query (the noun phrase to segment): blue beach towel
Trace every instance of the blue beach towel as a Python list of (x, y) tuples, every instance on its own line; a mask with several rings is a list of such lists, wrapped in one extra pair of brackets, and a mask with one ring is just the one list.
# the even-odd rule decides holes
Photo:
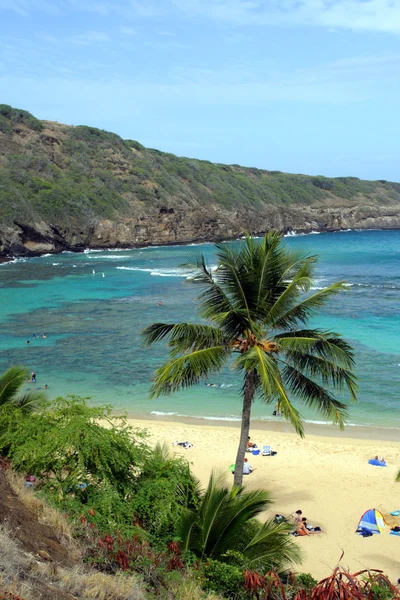
[(370, 464), (374, 466), (386, 467), (387, 466), (385, 461), (382, 462), (376, 459), (370, 459), (368, 462), (368, 464)]
[(397, 510), (390, 513), (392, 516), (399, 516), (400, 514), (400, 510)]

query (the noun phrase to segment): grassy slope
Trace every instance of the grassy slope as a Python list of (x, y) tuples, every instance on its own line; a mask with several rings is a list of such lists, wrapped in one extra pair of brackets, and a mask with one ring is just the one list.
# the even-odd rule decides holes
[(99, 218), (115, 219), (122, 216), (128, 216), (139, 210), (145, 214), (153, 209), (192, 208), (209, 204), (228, 210), (259, 208), (264, 204), (286, 207), (298, 205), (309, 206), (346, 206), (354, 204), (391, 204), (400, 202), (400, 184), (383, 181), (364, 181), (351, 177), (330, 178), (289, 174), (177, 157), (171, 154), (145, 148), (137, 142), (123, 139), (112, 133), (86, 126), (73, 127), (45, 121), (40, 121), (27, 112), (0, 104), (0, 224), (12, 224), (14, 220), (33, 223), (40, 218), (61, 227), (73, 224), (89, 224)]

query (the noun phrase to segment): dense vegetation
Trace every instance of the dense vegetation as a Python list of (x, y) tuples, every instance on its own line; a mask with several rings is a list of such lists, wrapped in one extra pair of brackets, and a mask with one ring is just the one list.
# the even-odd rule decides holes
[(307, 206), (328, 203), (336, 206), (358, 198), (381, 204), (398, 202), (400, 198), (400, 184), (383, 181), (376, 182), (364, 181), (351, 177), (328, 178), (289, 174), (177, 157), (171, 154), (144, 148), (139, 142), (124, 140), (115, 134), (87, 126), (71, 127), (39, 120), (26, 111), (2, 104), (0, 110), (0, 223), (11, 224), (15, 220), (27, 223), (45, 219), (60, 228), (73, 225), (88, 226), (95, 218), (112, 218), (120, 214), (128, 215), (139, 208), (145, 212), (151, 207), (185, 208), (208, 204), (231, 210), (261, 207), (265, 204), (286, 207), (298, 204)]

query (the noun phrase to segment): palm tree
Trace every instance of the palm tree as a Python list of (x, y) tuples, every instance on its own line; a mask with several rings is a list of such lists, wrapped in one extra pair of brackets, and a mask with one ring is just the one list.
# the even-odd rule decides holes
[(7, 406), (14, 406), (25, 412), (31, 412), (37, 409), (47, 396), (44, 392), (37, 390), (30, 390), (25, 393), (20, 393), (21, 387), (27, 383), (28, 373), (23, 367), (17, 366), (11, 367), (0, 376), (0, 407)]
[(145, 343), (149, 345), (165, 338), (169, 338), (170, 360), (155, 372), (151, 395), (171, 394), (176, 390), (198, 384), (201, 380), (218, 371), (233, 357), (232, 368), (243, 374), (243, 403), (240, 441), (237, 454), (234, 485), (242, 485), (243, 465), (250, 424), (251, 406), (257, 394), (268, 404), (278, 403), (280, 410), (302, 437), (304, 432), (301, 414), (292, 402), (291, 397), (316, 410), (324, 417), (343, 428), (347, 414), (346, 405), (335, 398), (330, 389), (342, 392), (347, 388), (352, 400), (356, 400), (356, 378), (351, 370), (354, 364), (353, 349), (337, 333), (308, 328), (307, 323), (316, 311), (343, 288), (339, 282), (309, 295), (317, 257), (289, 251), (277, 232), (269, 232), (260, 242), (249, 237), (237, 248), (227, 244), (216, 244), (217, 270), (212, 270), (201, 255), (196, 264), (197, 273), (193, 281), (203, 289), (199, 298), (201, 316), (211, 321), (211, 325), (184, 323), (174, 324), (156, 323), (146, 328), (143, 333)]
[(241, 486), (227, 487), (223, 478), (212, 473), (207, 489), (197, 510), (184, 510), (176, 532), (182, 543), (182, 550), (191, 550), (201, 561), (208, 558), (225, 561), (229, 559), (228, 551), (239, 551), (244, 557), (247, 568), (267, 571), (274, 568), (281, 569), (292, 563), (300, 562), (300, 550), (293, 542), (291, 537), (287, 535), (291, 528), (287, 523), (276, 524), (270, 520), (261, 525), (253, 519), (271, 505), (269, 492), (262, 490), (248, 492)]

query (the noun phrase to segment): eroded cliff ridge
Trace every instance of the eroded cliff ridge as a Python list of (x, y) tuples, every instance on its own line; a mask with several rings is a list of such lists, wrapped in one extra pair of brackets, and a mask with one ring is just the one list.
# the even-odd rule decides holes
[(144, 147), (136, 141), (124, 140), (115, 134), (85, 126), (69, 126), (47, 121), (40, 121), (27, 112), (0, 104), (0, 255), (32, 255), (69, 249), (120, 247), (154, 244), (172, 244), (234, 238), (246, 231), (260, 233), (272, 228), (281, 231), (327, 231), (351, 228), (400, 228), (400, 184), (384, 181), (365, 181), (350, 177), (329, 178), (290, 174), (184, 158)]

